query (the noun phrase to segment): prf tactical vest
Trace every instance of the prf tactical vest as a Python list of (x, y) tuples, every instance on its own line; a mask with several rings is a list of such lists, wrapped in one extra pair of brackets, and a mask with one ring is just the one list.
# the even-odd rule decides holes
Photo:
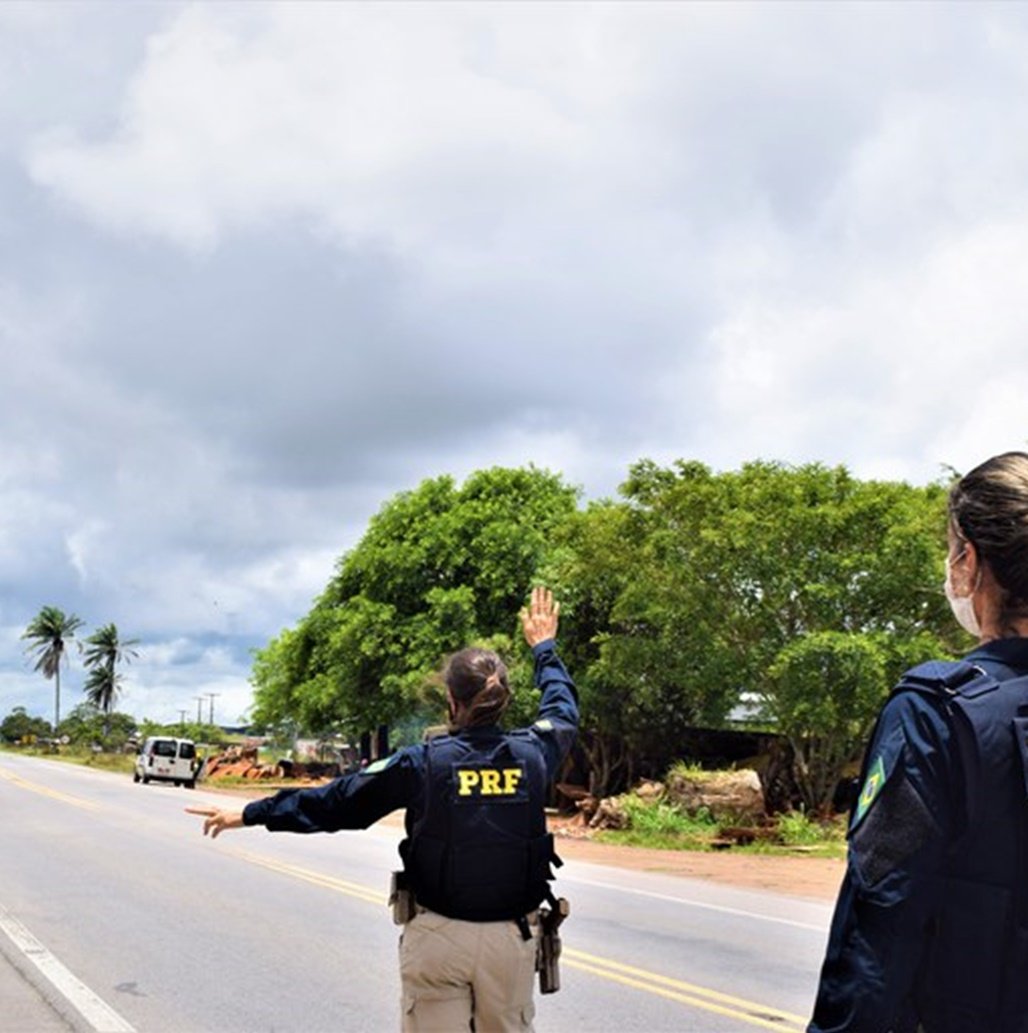
[(964, 827), (948, 850), (941, 875), (940, 906), (926, 933), (927, 940), (916, 983), (915, 1001), (922, 1028), (928, 1033), (1028, 1033), (1028, 724), (1028, 676), (1000, 679), (967, 662), (932, 662), (913, 669), (904, 677), (901, 687), (942, 696), (953, 718), (963, 783), (955, 798), (963, 799)]
[(407, 838), (399, 848), (416, 902), (442, 915), (472, 921), (495, 921), (520, 918), (537, 907), (548, 893), (548, 879), (552, 879), (551, 860), (555, 860), (552, 836), (547, 833), (544, 810), (547, 780), (543, 754), (527, 730), (504, 734), (490, 728), (434, 738), (427, 743), (424, 795), (420, 812), (413, 808)]

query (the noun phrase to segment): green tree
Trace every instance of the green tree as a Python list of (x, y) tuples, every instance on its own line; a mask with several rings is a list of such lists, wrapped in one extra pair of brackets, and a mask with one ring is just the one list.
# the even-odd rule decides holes
[(62, 737), (66, 735), (73, 745), (81, 747), (99, 745), (108, 750), (120, 750), (137, 731), (137, 723), (132, 716), (115, 711), (109, 712), (103, 711), (91, 702), (83, 702), (74, 707), (70, 714), (62, 722), (59, 731)]
[(66, 615), (58, 607), (44, 606), (39, 613), (32, 619), (21, 637), (30, 641), (26, 651), (36, 654), (35, 670), (41, 671), (46, 679), (54, 679), (55, 687), (54, 729), (60, 725), (60, 667), (66, 653), (67, 646), (84, 622), (75, 615)]
[(788, 737), (793, 750), (793, 773), (807, 811), (817, 810), (830, 800), (840, 773), (865, 740), (868, 717), (880, 704), (890, 662), (888, 644), (882, 635), (823, 631), (796, 638), (781, 650), (768, 671), (768, 709)]
[(6, 742), (17, 742), (23, 739), (31, 737), (37, 738), (49, 736), (51, 732), (51, 726), (44, 718), (29, 716), (25, 707), (17, 706), (6, 716), (0, 726), (0, 735)]
[[(645, 698), (654, 692), (652, 684), (635, 669), (628, 669), (628, 643), (638, 643), (632, 622), (620, 619), (620, 605), (641, 573), (646, 528), (639, 514), (626, 503), (603, 500), (573, 514), (556, 532), (556, 544), (538, 579), (552, 588), (561, 602), (560, 650), (580, 692), (581, 722), (579, 741), (589, 765), (590, 792), (603, 796), (633, 779), (639, 760), (639, 739), (646, 735), (650, 724)], [(687, 708), (681, 706), (675, 713), (687, 720)], [(531, 677), (528, 665), (522, 676)]]
[(88, 672), (84, 688), (88, 701), (99, 709), (105, 716), (104, 736), (109, 733), (109, 725), (105, 722), (109, 717), (120, 690), (122, 675), (116, 670), (119, 663), (132, 661), (139, 653), (133, 648), (139, 641), (134, 639), (121, 640), (116, 624), (112, 622), (102, 626), (85, 639), (85, 645), (83, 662)]
[(405, 717), (432, 693), (443, 657), (471, 642), (508, 642), (517, 624), (517, 613), (550, 546), (554, 529), (575, 511), (577, 492), (554, 474), (531, 467), (520, 469), (495, 468), (472, 473), (460, 487), (448, 475), (425, 481), (415, 489), (395, 496), (373, 517), (361, 541), (338, 561), (336, 573), (308, 615), (256, 654), (251, 678), (255, 688), (254, 721), (267, 727), (292, 720), (314, 735), (336, 730), (351, 735)]
[(204, 744), (216, 750), (226, 746), (229, 741), (220, 726), (194, 721), (160, 722), (145, 718), (138, 723), (137, 735), (140, 742), (149, 737), (160, 736), (189, 739), (198, 744)]
[[(810, 803), (824, 804), (845, 762), (862, 741), (891, 682), (913, 661), (952, 650), (958, 642), (940, 589), (945, 542), (945, 489), (939, 485), (915, 487), (899, 482), (858, 481), (843, 467), (752, 462), (738, 470), (717, 475), (701, 464), (681, 462), (666, 470), (646, 461), (635, 466), (622, 492), (646, 523), (645, 542), (637, 575), (618, 601), (613, 615), (631, 634), (611, 644), (616, 653), (606, 663), (657, 686), (667, 671), (700, 722), (716, 724), (744, 692), (759, 692), (778, 727), (796, 743), (811, 742), (798, 756)], [(822, 697), (839, 691), (841, 698), (835, 713)]]

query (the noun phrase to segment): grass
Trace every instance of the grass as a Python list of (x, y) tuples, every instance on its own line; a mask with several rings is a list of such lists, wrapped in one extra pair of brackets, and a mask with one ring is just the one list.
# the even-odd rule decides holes
[(845, 824), (834, 820), (826, 823), (812, 820), (802, 811), (792, 811), (778, 816), (778, 829), (786, 845), (797, 846), (814, 846), (828, 843), (845, 842)]
[(718, 824), (710, 815), (702, 810), (693, 817), (664, 802), (647, 802), (629, 795), (623, 798), (622, 802), (629, 821), (628, 828), (621, 830), (605, 830), (598, 833), (596, 837), (599, 841), (627, 845), (663, 849), (707, 850), (717, 836)]
[[(63, 746), (58, 753), (47, 747), (22, 746), (0, 743), (0, 751), (81, 765), (131, 776), (134, 770), (136, 755), (117, 753), (95, 753), (87, 747)], [(226, 776), (203, 784), (222, 790), (256, 790), (269, 795), (282, 788), (302, 787), (305, 783), (299, 781), (258, 779), (247, 778), (240, 776)]]
[(270, 794), (282, 788), (303, 788), (314, 783), (306, 783), (301, 780), (267, 779), (258, 779), (235, 775), (225, 776), (219, 775), (208, 780), (205, 780), (202, 784), (220, 789), (231, 790), (256, 790)]
[(133, 772), (136, 758), (134, 754), (129, 755), (104, 753), (92, 754), (85, 754), (63, 755), (58, 759), (66, 759), (72, 762), (103, 770), (129, 774)]
[(709, 770), (696, 763), (684, 761), (677, 761), (669, 770), (667, 776), (668, 781), (675, 777), (693, 781), (702, 782), (716, 776), (719, 772)]
[(802, 812), (794, 811), (778, 815), (776, 824), (779, 842), (757, 841), (747, 846), (737, 848), (745, 852), (765, 854), (788, 855), (802, 854), (806, 856), (834, 858), (845, 858), (847, 819), (844, 814), (824, 821), (812, 820)]
[(99, 769), (129, 774), (134, 770), (135, 754), (112, 753), (95, 753), (88, 748), (79, 748), (72, 746), (61, 747), (59, 753), (43, 747), (1, 745), (0, 749), (12, 753), (92, 767)]
[[(621, 801), (629, 820), (628, 828), (621, 830), (604, 830), (596, 834), (596, 839), (601, 842), (658, 849), (704, 851), (714, 849), (714, 844), (722, 840), (720, 830), (722, 823), (703, 809), (693, 815), (686, 814), (669, 804), (661, 801), (651, 802), (627, 795)], [(824, 822), (813, 820), (801, 812), (790, 812), (778, 816), (774, 827), (776, 834), (774, 840), (757, 840), (751, 844), (730, 848), (735, 852), (781, 855), (794, 855), (801, 853), (806, 856), (840, 858), (846, 856), (845, 817), (840, 817)]]

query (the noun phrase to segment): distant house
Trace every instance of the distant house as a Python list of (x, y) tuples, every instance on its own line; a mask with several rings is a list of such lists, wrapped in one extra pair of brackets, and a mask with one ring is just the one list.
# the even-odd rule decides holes
[(777, 723), (767, 712), (761, 693), (746, 691), (739, 694), (737, 703), (726, 716), (725, 720), (726, 726), (733, 727), (773, 729)]

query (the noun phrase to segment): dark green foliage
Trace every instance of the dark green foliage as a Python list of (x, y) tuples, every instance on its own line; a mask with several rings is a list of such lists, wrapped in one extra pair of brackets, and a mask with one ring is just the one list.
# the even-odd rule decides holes
[(556, 476), (538, 469), (493, 469), (475, 472), (458, 488), (450, 476), (426, 480), (415, 490), (398, 495), (379, 511), (356, 547), (340, 559), (336, 574), (307, 617), (256, 654), (253, 675), (256, 723), (273, 726), (291, 718), (313, 733), (336, 728), (353, 733), (402, 718), (426, 698), (442, 699), (432, 682), (445, 656), (473, 641), (508, 648), (518, 613), (556, 529), (575, 511), (576, 493)]
[(98, 745), (109, 751), (121, 751), (129, 739), (137, 733), (137, 727), (135, 719), (129, 715), (113, 711), (104, 711), (92, 703), (86, 702), (77, 705), (62, 723), (59, 730), (60, 736), (67, 736), (73, 746), (86, 747)]
[(0, 725), (0, 738), (7, 742), (12, 743), (25, 739), (49, 737), (51, 733), (51, 725), (44, 718), (29, 716), (25, 708), (20, 706), (13, 708)]
[(228, 743), (225, 734), (217, 725), (194, 721), (181, 721), (162, 723), (144, 718), (139, 724), (137, 735), (140, 742), (151, 736), (162, 736), (189, 739), (195, 743), (222, 745)]
[(622, 491), (643, 526), (633, 577), (611, 611), (611, 625), (600, 654), (605, 686), (633, 686), (628, 705), (643, 708), (646, 733), (673, 734), (679, 719), (717, 726), (744, 692), (760, 694), (777, 729), (790, 736), (808, 769), (802, 782), (809, 806), (824, 805), (843, 766), (858, 750), (878, 706), (902, 668), (928, 656), (944, 654), (955, 644), (946, 637), (954, 634), (940, 586), (945, 545), (945, 490), (936, 485), (920, 488), (893, 482), (858, 481), (843, 468), (752, 463), (720, 475), (697, 463), (678, 463), (669, 471), (644, 461), (634, 467)]

